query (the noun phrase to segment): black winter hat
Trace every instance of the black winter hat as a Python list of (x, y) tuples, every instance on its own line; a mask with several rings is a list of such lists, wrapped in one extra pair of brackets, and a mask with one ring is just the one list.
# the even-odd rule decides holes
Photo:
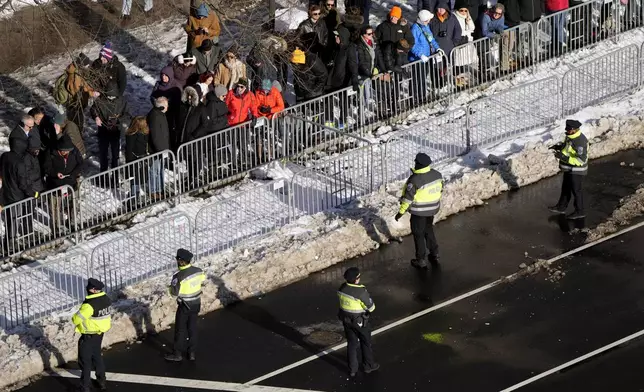
[(57, 150), (62, 151), (71, 151), (75, 148), (69, 136), (67, 135), (63, 135), (58, 141), (57, 146)]
[(423, 153), (418, 153), (415, 158), (415, 161), (417, 168), (423, 168), (428, 166), (431, 165), (432, 161), (430, 157), (427, 154)]
[(91, 66), (91, 61), (88, 56), (81, 52), (78, 56), (75, 61), (76, 65), (82, 67), (88, 67), (90, 64)]
[(447, 0), (439, 0), (437, 3), (436, 10), (440, 8), (442, 8), (449, 12), (451, 7), (450, 8), (449, 1)]
[(353, 283), (357, 280), (360, 275), (360, 270), (356, 267), (350, 267), (345, 271), (344, 276), (345, 280), (349, 283)]
[(177, 250), (176, 260), (182, 260), (188, 262), (190, 262), (192, 260), (193, 256), (193, 254), (189, 251), (185, 249), (181, 248)]
[(209, 39), (205, 39), (202, 43), (199, 48), (199, 50), (204, 52), (207, 51), (211, 50), (213, 46), (213, 42)]
[(579, 121), (572, 119), (568, 119), (570, 120), (566, 120), (565, 130), (575, 130), (579, 129), (582, 125)]
[(468, 3), (466, 0), (455, 0), (454, 6), (454, 10), (458, 10), (462, 8), (468, 8), (469, 10)]
[(104, 286), (103, 282), (100, 281), (100, 280), (93, 278), (89, 278), (88, 281), (86, 288), (89, 292), (90, 289), (103, 290)]

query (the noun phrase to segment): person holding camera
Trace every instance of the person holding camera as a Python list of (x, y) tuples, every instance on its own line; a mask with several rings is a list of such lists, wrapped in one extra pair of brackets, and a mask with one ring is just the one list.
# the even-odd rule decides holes
[(184, 29), (188, 35), (188, 46), (187, 50), (189, 53), (192, 49), (199, 48), (202, 44), (204, 40), (211, 40), (213, 44), (218, 44), (221, 29), (219, 19), (216, 14), (203, 2), (194, 12), (194, 16), (190, 15), (188, 22), (184, 27)]
[(460, 44), (462, 33), (460, 25), (457, 19), (451, 14), (449, 4), (447, 0), (440, 0), (436, 8), (435, 17), (431, 19), (429, 26), (434, 35), (439, 46), (445, 53), (448, 58), (454, 47)]
[(281, 112), (285, 107), (283, 99), (281, 94), (273, 84), (273, 82), (269, 79), (262, 79), (261, 88), (255, 91), (255, 95), (259, 114), (262, 117), (266, 117), (271, 120), (275, 114)]

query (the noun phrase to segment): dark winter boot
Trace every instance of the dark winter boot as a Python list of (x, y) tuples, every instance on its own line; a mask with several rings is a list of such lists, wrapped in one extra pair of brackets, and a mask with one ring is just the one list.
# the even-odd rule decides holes
[(578, 211), (576, 211), (572, 213), (568, 215), (567, 214), (567, 219), (573, 220), (585, 218), (586, 214), (582, 212)]
[(363, 371), (367, 374), (377, 371), (380, 367), (381, 366), (377, 363), (370, 368), (371, 369), (366, 369)]
[(437, 255), (429, 255), (428, 257), (428, 261), (431, 263), (432, 267), (436, 267), (439, 266), (439, 256)]
[(107, 389), (106, 381), (104, 380), (97, 380), (97, 384), (100, 391), (106, 391)]
[(566, 210), (566, 209), (557, 205), (552, 206), (548, 207), (549, 211), (550, 211), (557, 214), (565, 214)]
[(423, 269), (424, 269), (428, 267), (427, 262), (423, 259), (412, 259), (411, 261), (411, 265), (416, 268)]
[(190, 352), (189, 354), (188, 352), (188, 357), (189, 361), (196, 361), (196, 356), (194, 352)]
[(174, 354), (169, 354), (164, 357), (166, 359), (164, 360), (175, 362), (181, 362), (183, 359), (181, 354), (177, 353), (172, 353)]

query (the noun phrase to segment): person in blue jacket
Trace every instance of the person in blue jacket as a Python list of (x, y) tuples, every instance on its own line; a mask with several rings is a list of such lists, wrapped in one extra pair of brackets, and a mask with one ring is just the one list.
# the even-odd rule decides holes
[(441, 50), (429, 27), (429, 23), (434, 14), (427, 10), (421, 10), (418, 14), (417, 22), (412, 25), (411, 31), (414, 38), (414, 44), (409, 53), (409, 58), (410, 62), (421, 60), (426, 63), (430, 56)]
[(505, 9), (503, 4), (498, 3), (496, 6), (483, 14), (481, 20), (481, 33), (482, 37), (486, 37), (492, 39), (498, 35), (503, 34), (505, 27), (505, 20), (504, 13)]
[[(421, 105), (428, 102), (427, 93), (427, 77), (431, 72), (433, 87), (437, 87), (440, 83), (440, 74), (441, 64), (437, 64), (434, 58), (430, 63), (430, 56), (443, 52), (433, 34), (429, 24), (434, 15), (429, 10), (421, 10), (418, 14), (417, 22), (413, 24), (411, 31), (414, 38), (414, 44), (409, 52), (409, 58), (410, 62), (421, 60), (423, 62), (411, 68), (412, 72), (413, 84), (412, 93), (416, 105)], [(448, 60), (443, 56), (439, 56), (444, 61)]]

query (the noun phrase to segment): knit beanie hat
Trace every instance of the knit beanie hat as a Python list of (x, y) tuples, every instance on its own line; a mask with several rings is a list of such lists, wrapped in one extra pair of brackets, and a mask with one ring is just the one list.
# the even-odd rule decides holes
[(305, 64), (306, 60), (306, 57), (304, 52), (298, 48), (297, 48), (292, 52), (291, 62), (295, 64)]
[(345, 280), (349, 283), (355, 283), (355, 282), (360, 275), (360, 271), (359, 268), (355, 267), (350, 267), (345, 271), (344, 276)]
[(245, 78), (241, 78), (237, 81), (236, 86), (243, 86), (247, 88), (249, 87), (249, 83), (247, 79)]
[(216, 84), (218, 85), (215, 85), (214, 92), (217, 97), (223, 96), (227, 95), (228, 91), (228, 89), (224, 86), (220, 84)]
[(113, 54), (112, 45), (110, 41), (106, 41), (105, 45), (103, 47), (100, 52), (99, 56), (104, 58), (109, 61), (113, 58)]
[(389, 13), (389, 17), (393, 17), (400, 18), (402, 17), (402, 11), (400, 7), (396, 6), (393, 6)]
[(86, 288), (87, 290), (94, 289), (99, 290), (103, 290), (104, 286), (104, 283), (97, 279), (93, 278), (89, 278), (88, 281)]
[(426, 10), (421, 10), (418, 14), (418, 22), (421, 23), (425, 23), (430, 21), (433, 17), (434, 16), (430, 11)]
[(196, 16), (199, 17), (206, 17), (209, 15), (209, 11), (207, 5), (204, 3), (203, 3), (197, 8), (196, 12)]
[(431, 158), (428, 155), (424, 153), (418, 153), (415, 158), (415, 164), (416, 164), (415, 168), (418, 169), (424, 168), (430, 166), (432, 162)]

